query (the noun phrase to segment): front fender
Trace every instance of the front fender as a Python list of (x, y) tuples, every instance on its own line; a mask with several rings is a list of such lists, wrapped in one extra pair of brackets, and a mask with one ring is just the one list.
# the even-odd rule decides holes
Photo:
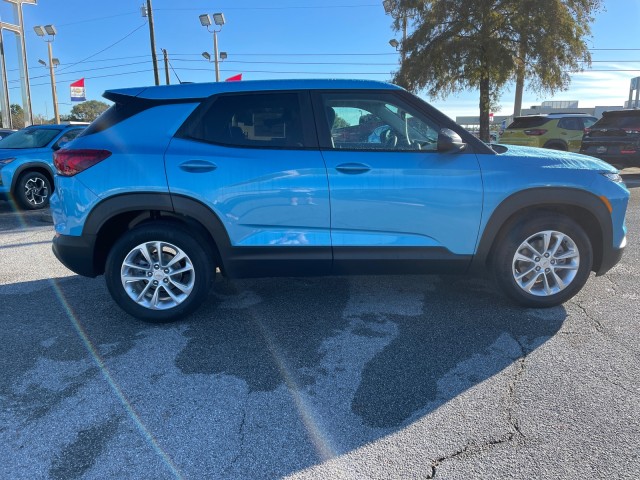
[(482, 232), (471, 267), (475, 271), (480, 271), (484, 269), (492, 248), (503, 227), (509, 223), (534, 210), (557, 209), (585, 212), (592, 217), (591, 225), (595, 224), (596, 231), (591, 233), (596, 233), (600, 236), (599, 241), (594, 247), (594, 270), (599, 271), (603, 258), (613, 246), (613, 228), (611, 216), (604, 202), (593, 193), (575, 188), (539, 187), (518, 192), (504, 199), (493, 212), (489, 218)]

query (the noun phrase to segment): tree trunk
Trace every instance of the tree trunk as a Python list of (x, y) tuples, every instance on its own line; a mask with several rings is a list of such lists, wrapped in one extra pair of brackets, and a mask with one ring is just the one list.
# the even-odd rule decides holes
[(521, 41), (519, 49), (519, 56), (516, 69), (516, 83), (515, 90), (514, 111), (513, 115), (516, 117), (521, 115), (522, 101), (524, 85), (525, 75), (526, 40), (525, 36)]
[(490, 81), (488, 75), (484, 74), (480, 81), (480, 130), (479, 135), (481, 140), (488, 143), (490, 140), (489, 118), (490, 110)]

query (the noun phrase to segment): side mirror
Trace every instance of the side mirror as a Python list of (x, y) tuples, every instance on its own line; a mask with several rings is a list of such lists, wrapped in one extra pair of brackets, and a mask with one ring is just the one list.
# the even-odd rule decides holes
[(444, 128), (439, 131), (437, 143), (437, 151), (444, 153), (455, 153), (463, 151), (466, 148), (467, 144), (463, 142), (461, 138), (457, 133), (452, 130), (447, 128)]

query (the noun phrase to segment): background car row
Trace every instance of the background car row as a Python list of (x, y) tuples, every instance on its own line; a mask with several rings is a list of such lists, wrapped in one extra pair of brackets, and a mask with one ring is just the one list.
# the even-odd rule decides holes
[(560, 114), (534, 115), (518, 117), (507, 127), (500, 138), (500, 143), (537, 147), (576, 152), (599, 158), (620, 169), (628, 167), (640, 167), (640, 110), (605, 111), (600, 119), (584, 114)]

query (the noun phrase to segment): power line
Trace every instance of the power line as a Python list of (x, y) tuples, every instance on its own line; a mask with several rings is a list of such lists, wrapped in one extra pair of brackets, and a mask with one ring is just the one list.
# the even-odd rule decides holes
[[(140, 70), (128, 72), (124, 72), (95, 76), (90, 76), (84, 78), (87, 80), (99, 78), (103, 78), (121, 76), (143, 73), (147, 73), (150, 71), (147, 69), (143, 70)], [(44, 83), (32, 85), (32, 87), (43, 86), (50, 86), (50, 82), (46, 82), (48, 83)], [(70, 81), (63, 81), (59, 84), (68, 84), (73, 83)], [(17, 89), (22, 87), (20, 86), (16, 86), (14, 87), (10, 87), (10, 89)]]
[(139, 11), (125, 13), (110, 15), (108, 16), (98, 17), (72, 22), (61, 24), (57, 24), (58, 27), (68, 26), (73, 25), (92, 22), (97, 21), (114, 18), (132, 15), (139, 14)]
[[(398, 63), (382, 63), (360, 62), (292, 62), (270, 61), (253, 61), (231, 60), (227, 59), (223, 61), (226, 63), (247, 64), (263, 64), (302, 65), (356, 65), (379, 66), (398, 66)], [(174, 59), (178, 62), (200, 62), (203, 60), (195, 59)]]
[[(220, 10), (278, 10), (301, 9), (334, 9), (339, 8), (343, 9), (354, 8), (361, 8), (380, 7), (380, 3), (368, 3), (366, 4), (336, 5), (315, 5), (293, 6), (273, 6), (251, 7), (219, 7)], [(202, 11), (202, 9), (194, 8), (156, 8), (155, 11)]]
[[(114, 68), (118, 68), (128, 66), (138, 65), (152, 63), (149, 59), (148, 61), (132, 62), (123, 64), (101, 67), (95, 67), (88, 70), (82, 70), (70, 72), (63, 72), (57, 75), (71, 75), (80, 74), (86, 72), (109, 69)], [(32, 79), (49, 78), (48, 74), (45, 75), (33, 76)], [(15, 83), (20, 81), (20, 79), (9, 80), (9, 83)]]
[(100, 54), (116, 45), (124, 40), (139, 30), (143, 27), (146, 26), (147, 22), (144, 23), (137, 27), (126, 35), (115, 42), (111, 44), (105, 48), (89, 56), (82, 60), (81, 60), (61, 69), (61, 71), (67, 69), (84, 62)]
[[(334, 52), (322, 53), (237, 53), (232, 51), (228, 51), (227, 54), (235, 56), (305, 56), (388, 56), (390, 55), (397, 56), (398, 52), (372, 53), (344, 53), (342, 52), (338, 53)], [(200, 54), (188, 53), (172, 53), (172, 56), (193, 56), (195, 55), (200, 56)]]
[[(243, 73), (262, 73), (285, 74), (301, 74), (324, 75), (390, 75), (390, 72), (328, 72), (298, 71), (284, 71), (262, 70), (247, 70), (243, 69)], [(183, 71), (211, 71), (211, 68), (195, 68), (179, 67), (176, 69)], [(233, 72), (237, 70), (226, 69), (220, 71)]]

